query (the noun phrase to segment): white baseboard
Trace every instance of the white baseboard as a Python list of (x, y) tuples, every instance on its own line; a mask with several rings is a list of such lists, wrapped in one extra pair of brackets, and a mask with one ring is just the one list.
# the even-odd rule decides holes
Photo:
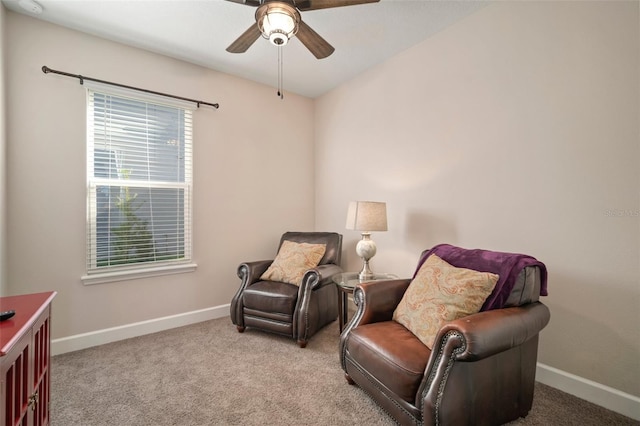
[(640, 398), (635, 396), (584, 378), (566, 372), (544, 364), (538, 363), (536, 373), (536, 380), (547, 385), (618, 413), (636, 420), (640, 420)]
[[(52, 340), (51, 345), (51, 355), (57, 355), (130, 338), (223, 317), (228, 316), (230, 304), (145, 321)], [(544, 364), (537, 363), (536, 380), (545, 384), (636, 420), (640, 420), (640, 398)]]
[(55, 356), (61, 354), (117, 341), (148, 334), (205, 321), (229, 316), (230, 304), (210, 308), (134, 323), (116, 327), (105, 329), (95, 331), (52, 340), (51, 345), (51, 354)]

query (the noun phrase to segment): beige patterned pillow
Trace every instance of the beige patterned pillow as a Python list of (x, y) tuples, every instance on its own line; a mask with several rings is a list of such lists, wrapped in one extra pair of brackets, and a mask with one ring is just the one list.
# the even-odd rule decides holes
[(437, 333), (444, 323), (478, 312), (486, 299), (492, 292), (499, 278), (496, 274), (454, 267), (433, 253), (424, 263), (410, 284), (401, 301), (396, 308), (393, 314), (393, 319), (404, 326), (421, 340), (428, 348), (432, 349)]
[(263, 280), (278, 281), (293, 284), (299, 286), (306, 271), (316, 267), (324, 255), (326, 248), (326, 244), (297, 243), (286, 239), (281, 246), (276, 258), (265, 272), (259, 279)]

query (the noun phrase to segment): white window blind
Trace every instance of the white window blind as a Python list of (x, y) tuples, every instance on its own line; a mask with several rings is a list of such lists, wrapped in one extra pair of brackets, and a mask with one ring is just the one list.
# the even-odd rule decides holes
[(87, 173), (88, 177), (87, 196), (87, 253), (86, 266), (88, 275), (148, 268), (157, 270), (159, 266), (191, 262), (192, 131), (192, 111), (179, 104), (156, 103), (149, 100), (149, 96), (139, 97), (133, 91), (126, 97), (120, 89), (116, 94), (90, 89), (88, 93), (87, 124)]

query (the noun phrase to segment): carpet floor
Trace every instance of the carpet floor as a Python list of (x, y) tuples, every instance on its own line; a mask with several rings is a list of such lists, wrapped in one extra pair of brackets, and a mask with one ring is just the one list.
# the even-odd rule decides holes
[[(327, 326), (312, 338), (305, 349), (300, 349), (292, 339), (250, 329), (240, 335), (227, 317), (55, 356), (51, 365), (51, 403), (50, 414), (52, 426), (151, 426), (266, 425), (352, 425), (385, 426), (396, 424), (356, 386), (349, 386), (344, 378), (338, 355), (339, 335), (337, 321)], [(536, 383), (533, 408), (526, 418), (516, 420), (508, 425), (574, 425), (578, 426), (639, 425), (636, 421), (542, 384)]]

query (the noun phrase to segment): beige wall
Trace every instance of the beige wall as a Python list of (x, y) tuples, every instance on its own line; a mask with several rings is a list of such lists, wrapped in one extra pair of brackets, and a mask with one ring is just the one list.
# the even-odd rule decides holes
[(389, 231), (372, 235), (379, 247), (371, 268), (404, 276), (411, 275), (420, 251), (442, 241), (467, 247), (529, 253), (547, 263), (550, 295), (543, 300), (551, 309), (551, 322), (541, 335), (539, 362), (637, 396), (640, 395), (640, 254), (639, 47), (638, 2), (496, 2), (319, 99), (316, 103), (316, 227), (344, 229), (346, 266), (353, 271), (361, 266), (354, 249), (359, 234), (344, 228), (348, 200), (387, 201)]
[[(227, 304), (239, 286), (236, 269), (239, 262), (274, 257), (280, 234), (288, 230), (312, 230), (314, 225), (313, 170), (313, 105), (311, 100), (290, 94), (282, 102), (273, 89), (210, 70), (68, 30), (12, 12), (5, 12), (7, 17), (8, 113), (8, 281), (10, 294), (55, 290), (59, 293), (54, 303), (53, 337), (57, 338)], [(42, 65), (64, 71), (221, 104), (219, 111), (204, 106), (194, 113), (194, 259), (199, 266), (197, 272), (84, 287), (79, 278), (84, 274), (85, 227), (85, 90), (76, 79), (41, 72)]]
[(5, 78), (5, 55), (6, 47), (5, 43), (6, 37), (5, 10), (4, 6), (0, 6), (0, 296), (8, 294), (8, 287), (6, 277), (7, 273), (6, 260), (6, 161), (6, 121)]

